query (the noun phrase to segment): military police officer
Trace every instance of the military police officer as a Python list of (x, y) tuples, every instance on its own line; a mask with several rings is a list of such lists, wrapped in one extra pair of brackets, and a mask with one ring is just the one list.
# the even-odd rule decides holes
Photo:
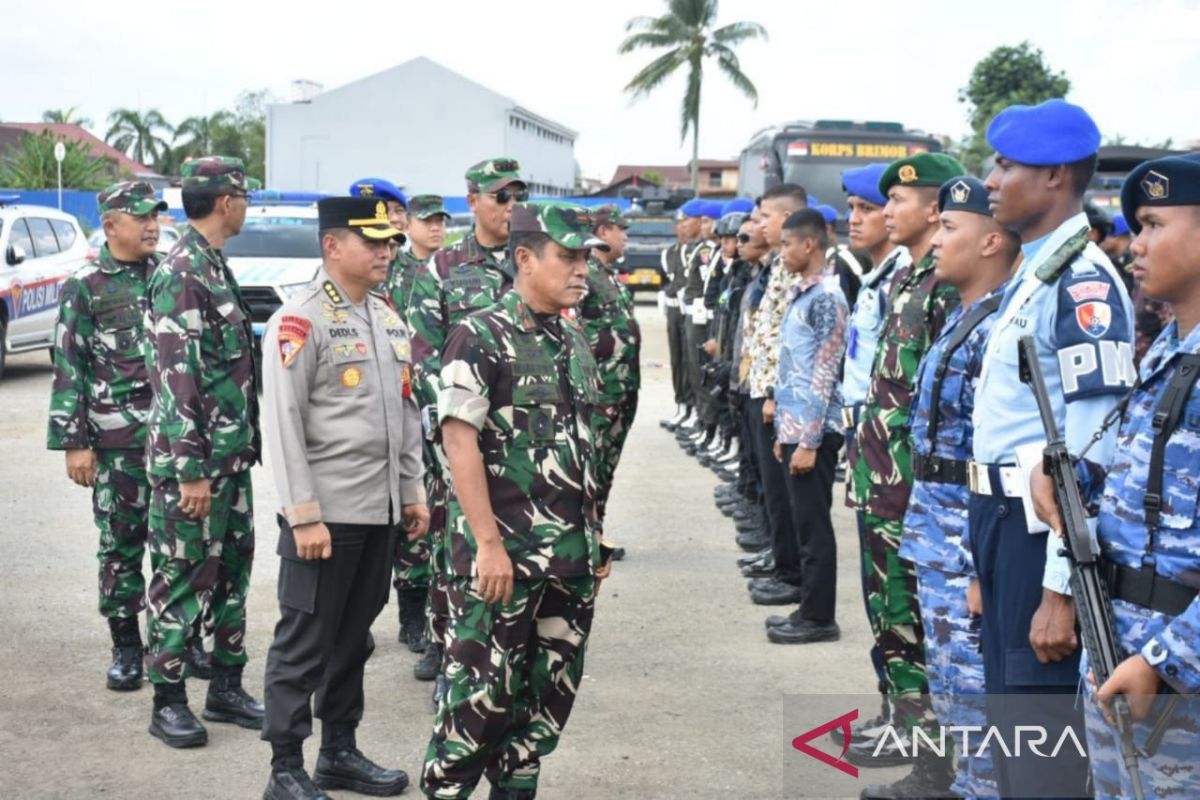
[(593, 221), (585, 208), (564, 203), (520, 204), (513, 210), (510, 243), (517, 274), (515, 287), (494, 306), (472, 314), (454, 328), (443, 351), (442, 386), (438, 406), (443, 444), (452, 476), (449, 509), (449, 596), (452, 619), (447, 631), (449, 693), (440, 707), (426, 757), (421, 788), (432, 798), (466, 798), (485, 773), (492, 785), (491, 800), (526, 800), (535, 796), (542, 757), (554, 751), (583, 676), (583, 657), (592, 620), (597, 580), (608, 573), (601, 560), (593, 434), (588, 421), (600, 397), (598, 369), (582, 330), (559, 313), (578, 304), (587, 290), (587, 250), (608, 246), (591, 232)]
[[(474, 216), (474, 228), (458, 243), (437, 253), (428, 268), (418, 273), (408, 312), (414, 355), (416, 393), (422, 410), (427, 438), (434, 436), (437, 423), (437, 401), (442, 354), (449, 330), (469, 314), (495, 304), (512, 286), (512, 269), (506, 254), (512, 205), (528, 198), (527, 186), (520, 176), (518, 162), (510, 158), (492, 158), (473, 165), (466, 173), (468, 204)], [(430, 636), (432, 643), (413, 670), (417, 679), (432, 680), (439, 676), (446, 611), (442, 549), (445, 532), (445, 466), (439, 455), (437, 467), (431, 467), (427, 486), (431, 511), (430, 530), (434, 576), (430, 585)], [(435, 702), (445, 689), (444, 678), (434, 689)]]
[(660, 422), (663, 427), (675, 432), (680, 426), (694, 422), (694, 399), (687, 366), (686, 324), (681, 301), (687, 278), (687, 266), (700, 234), (700, 220), (705, 201), (694, 198), (684, 203), (677, 211), (676, 230), (678, 242), (663, 250), (662, 263), (666, 284), (659, 297), (666, 317), (668, 346), (672, 382), (677, 410), (675, 416)]
[(148, 473), (152, 488), (149, 513), (149, 538), (153, 576), (149, 585), (148, 666), (155, 693), (150, 732), (174, 748), (206, 744), (207, 732), (188, 708), (185, 685), (187, 637), (207, 606), (215, 624), (213, 672), (204, 710), (205, 719), (260, 728), (263, 708), (244, 691), (241, 680), (245, 662), (245, 602), (254, 550), (251, 468), (260, 458), (254, 337), (249, 310), (219, 248), (241, 231), (249, 202), (241, 159), (216, 156), (190, 160), (182, 166), (182, 201), (190, 226), (149, 280), (148, 294), (149, 374), (153, 395), (147, 430)]
[[(1092, 243), (1081, 201), (1094, 171), (1101, 135), (1092, 118), (1080, 107), (1055, 98), (1035, 106), (1016, 105), (1002, 110), (990, 123), (986, 137), (996, 152), (995, 166), (985, 181), (995, 221), (1020, 235), (1024, 260), (1009, 286), (987, 342), (973, 410), (973, 461), (970, 467), (969, 537), (982, 592), (983, 616), (982, 637), (986, 685), (990, 698), (1010, 693), (1040, 696), (1036, 704), (989, 703), (989, 723), (1009, 737), (1018, 725), (1042, 725), (1055, 741), (1068, 726), (1082, 740), (1082, 721), (1075, 705), (1079, 654), (1067, 566), (1056, 537), (1029, 531), (1021, 499), (1021, 472), (1016, 466), (1018, 449), (1032, 447), (1035, 455), (1045, 435), (1033, 394), (1019, 379), (1017, 341), (1033, 335), (1058, 423), (1072, 454), (1079, 454), (1118, 399), (1133, 384), (1131, 303), (1119, 276), (1105, 255)], [(994, 751), (998, 766), (999, 789), (1002, 796), (1082, 795), (1086, 790), (1086, 761), (1061, 752), (1054, 770), (1040, 769), (1036, 758)], [(1092, 447), (1092, 456), (1107, 461), (1112, 447), (1111, 434)]]
[[(1138, 772), (1147, 797), (1200, 795), (1200, 774), (1194, 762), (1200, 742), (1200, 712), (1195, 697), (1200, 691), (1200, 614), (1196, 578), (1200, 568), (1200, 521), (1197, 514), (1197, 453), (1200, 449), (1200, 324), (1200, 153), (1146, 161), (1126, 176), (1120, 203), (1136, 236), (1132, 244), (1133, 270), (1147, 295), (1169, 304), (1175, 318), (1153, 344), (1142, 363), (1139, 382), (1121, 417), (1116, 444), (1108, 461), (1092, 462), (1090, 453), (1079, 470), (1085, 501), (1100, 503), (1097, 537), (1102, 551), (1122, 661), (1103, 686), (1089, 686), (1089, 696), (1101, 704), (1087, 703), (1087, 733), (1093, 782), (1097, 798), (1133, 797), (1131, 778), (1123, 765), (1109, 709), (1114, 695), (1125, 695), (1136, 723), (1133, 728), (1134, 744), (1143, 745), (1166, 712), (1167, 733), (1155, 754), (1139, 759)], [(1048, 477), (1035, 474), (1034, 491), (1040, 516), (1056, 530), (1061, 528)], [(1173, 692), (1186, 697), (1178, 708), (1165, 712), (1165, 701)]]
[[(410, 340), (399, 313), (370, 291), (387, 277), (390, 242), (404, 237), (391, 225), (382, 200), (346, 197), (320, 199), (318, 208), (323, 264), (314, 281), (273, 314), (264, 337), (264, 405), (269, 411), (265, 432), (280, 504), (279, 620), (267, 659), (264, 695), (266, 714), (262, 737), (272, 744), (272, 774), (264, 796), (274, 800), (325, 797), (318, 789), (344, 788), (376, 795), (400, 794), (409, 781), (403, 772), (381, 768), (358, 751), (355, 732), (364, 710), (363, 672), (374, 647), (369, 627), (388, 600), (393, 524), (402, 518), (406, 538), (422, 538), (428, 523), (423, 478), (421, 416), (413, 394)], [(314, 715), (322, 720), (322, 746), (312, 782), (303, 768), (302, 742), (312, 732), (312, 695), (319, 688)]]
[(113, 643), (113, 661), (107, 673), (107, 688), (123, 691), (142, 688), (143, 649), (138, 616), (145, 606), (145, 580), (141, 569), (146, 542), (149, 487), (145, 466), (145, 423), (152, 398), (146, 363), (148, 341), (144, 331), (147, 281), (160, 260), (155, 252), (159, 236), (158, 214), (168, 206), (156, 198), (153, 187), (144, 182), (120, 182), (98, 194), (98, 207), (106, 240), (95, 260), (66, 280), (62, 289), (55, 338), (54, 371), (48, 432), (48, 448), (65, 451), (67, 474), (77, 484), (93, 488), (93, 514), (100, 535), (99, 608), (108, 620)]

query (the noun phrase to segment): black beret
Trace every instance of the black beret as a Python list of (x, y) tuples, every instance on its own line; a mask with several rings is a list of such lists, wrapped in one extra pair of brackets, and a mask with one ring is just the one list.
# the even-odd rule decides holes
[(954, 177), (943, 183), (939, 191), (938, 200), (939, 211), (965, 211), (991, 217), (992, 215), (988, 202), (988, 192), (980, 180), (970, 176)]
[(1171, 156), (1144, 162), (1131, 171), (1124, 182), (1121, 193), (1121, 210), (1130, 228), (1136, 234), (1143, 228), (1136, 218), (1136, 209), (1141, 206), (1181, 206), (1200, 205), (1200, 152), (1180, 156)]

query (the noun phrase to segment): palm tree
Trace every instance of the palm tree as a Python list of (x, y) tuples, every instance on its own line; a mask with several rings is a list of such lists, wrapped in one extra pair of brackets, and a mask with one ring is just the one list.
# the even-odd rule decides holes
[(237, 121), (231, 112), (221, 110), (207, 117), (199, 116), (188, 117), (175, 128), (173, 143), (183, 138), (182, 151), (188, 156), (194, 157), (213, 153), (214, 140), (220, 136), (223, 128), (228, 128)]
[(168, 135), (172, 132), (172, 128), (158, 110), (152, 109), (142, 113), (134, 109), (118, 108), (108, 116), (109, 129), (105, 135), (105, 141), (128, 155), (137, 162), (153, 167), (169, 145), (159, 132)]
[(59, 123), (70, 124), (74, 124), (84, 127), (90, 127), (94, 124), (90, 118), (84, 117), (76, 117), (77, 107), (70, 107), (66, 109), (51, 109), (44, 112), (42, 116), (43, 122), (55, 124)]
[(690, 127), (693, 143), (691, 174), (694, 194), (699, 191), (698, 146), (701, 88), (703, 77), (703, 63), (706, 58), (715, 58), (719, 68), (734, 85), (757, 106), (757, 88), (741, 70), (739, 61), (732, 48), (745, 40), (767, 37), (766, 30), (756, 22), (735, 22), (714, 29), (719, 0), (666, 0), (669, 12), (659, 17), (637, 17), (627, 22), (626, 31), (630, 33), (622, 43), (618, 51), (623, 55), (642, 48), (669, 48), (667, 52), (656, 58), (640, 70), (624, 88), (635, 99), (646, 96), (680, 68), (687, 65), (687, 82), (681, 109), (681, 141), (686, 140)]

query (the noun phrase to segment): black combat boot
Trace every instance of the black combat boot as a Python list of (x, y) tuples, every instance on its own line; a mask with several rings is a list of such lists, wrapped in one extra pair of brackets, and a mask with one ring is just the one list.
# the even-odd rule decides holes
[(331, 800), (327, 794), (315, 785), (304, 768), (302, 750), (300, 744), (280, 745), (272, 743), (273, 752), (270, 778), (263, 794), (263, 800)]
[(190, 667), (188, 676), (204, 680), (210, 680), (212, 675), (212, 664), (211, 655), (204, 650), (202, 629), (202, 622), (198, 619), (193, 627), (193, 632), (187, 643), (186, 658)]
[(428, 645), (425, 628), (426, 624), (425, 609), (427, 590), (422, 588), (397, 589), (400, 627), (398, 638), (400, 643), (407, 644), (410, 651), (417, 653), (425, 652)]
[(264, 715), (264, 706), (247, 693), (242, 686), (242, 667), (227, 667), (218, 663), (214, 665), (213, 677), (210, 682), (203, 716), (206, 720), (225, 723), (233, 723), (244, 728), (262, 730)]
[(905, 777), (891, 784), (883, 784), (869, 785), (862, 790), (859, 797), (865, 800), (898, 800), (902, 798), (953, 798), (958, 797), (950, 789), (954, 779), (952, 759), (948, 757), (941, 757), (926, 749), (922, 749), (913, 763), (912, 771)]
[(526, 789), (518, 789), (506, 788), (492, 785), (488, 800), (534, 800), (536, 796), (536, 790)]
[(118, 691), (127, 691), (140, 689), (142, 685), (144, 647), (141, 639), (138, 617), (132, 618), (110, 618), (109, 623), (113, 644), (113, 661), (107, 672), (107, 689)]
[(206, 745), (207, 741), (207, 732), (203, 725), (195, 717), (188, 706), (185, 686), (182, 682), (177, 684), (155, 684), (155, 692), (149, 733), (173, 748), (183, 748)]
[(363, 755), (356, 747), (354, 723), (322, 723), (322, 746), (312, 781), (322, 789), (343, 789), (374, 796), (391, 796), (400, 794), (407, 787), (409, 780), (406, 772), (382, 768)]
[(441, 670), (443, 657), (442, 647), (434, 642), (430, 642), (421, 658), (415, 663), (413, 668), (414, 676), (417, 680), (426, 681), (434, 680)]

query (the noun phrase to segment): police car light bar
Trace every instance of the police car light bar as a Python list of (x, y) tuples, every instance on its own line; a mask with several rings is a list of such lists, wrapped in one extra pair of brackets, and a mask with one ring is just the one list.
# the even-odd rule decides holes
[(254, 204), (261, 205), (311, 205), (324, 198), (331, 196), (327, 193), (319, 192), (292, 192), (268, 189), (251, 192), (251, 198)]
[(21, 200), (20, 195), (0, 195), (0, 206), (15, 204)]

